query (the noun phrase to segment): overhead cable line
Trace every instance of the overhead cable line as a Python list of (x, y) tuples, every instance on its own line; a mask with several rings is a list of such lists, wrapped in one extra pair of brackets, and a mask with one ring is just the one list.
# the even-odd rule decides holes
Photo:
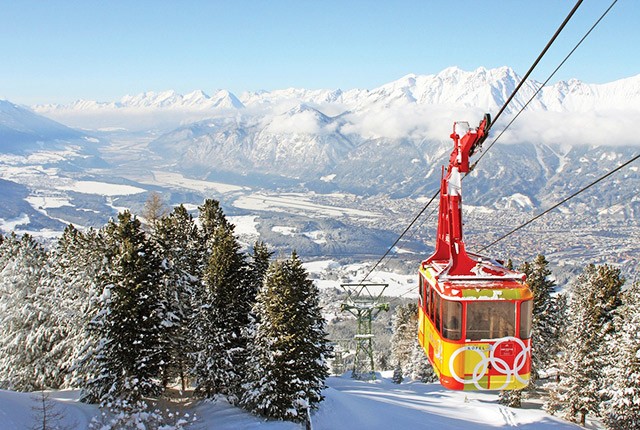
[(439, 189), (431, 198), (428, 202), (422, 209), (414, 218), (405, 229), (398, 237), (395, 241), (388, 249), (384, 254), (369, 271), (365, 276), (359, 283), (364, 283), (366, 280), (377, 267), (388, 255), (420, 217), (440, 193)]
[(494, 117), (492, 124), (490, 124), (486, 131), (489, 132), (492, 126), (497, 120), (515, 96), (523, 84), (525, 83), (529, 76), (543, 57), (567, 24), (579, 7), (583, 0), (578, 0), (572, 9), (545, 47), (531, 66), (511, 95)]
[(604, 12), (600, 17), (591, 27), (574, 47), (535, 92), (518, 112), (498, 135), (488, 146), (471, 166), (470, 171), (473, 171), (476, 166), (484, 156), (520, 115), (546, 85), (557, 72), (573, 54), (582, 43), (609, 12), (617, 2), (619, 0), (614, 0), (612, 3)]
[[(491, 127), (503, 112), (532, 72), (566, 25), (580, 5), (583, 0), (578, 0), (570, 12), (539, 55), (508, 99), (503, 105), (487, 129), (488, 132)], [(439, 188), (438, 190), (421, 210), (414, 218), (384, 254), (375, 264), (360, 282), (364, 283), (371, 274), (388, 255), (404, 236), (409, 231), (419, 218), (427, 209), (431, 204), (440, 194)], [(487, 150), (494, 144), (497, 139), (495, 139)]]
[[(612, 3), (563, 60), (555, 69), (521, 109), (500, 133), (483, 152), (481, 156), (470, 166), (472, 171), (480, 160), (512, 124), (533, 100), (537, 95), (577, 49), (608, 13), (618, 0), (614, 0)], [(513, 230), (497, 240), (481, 249), (480, 252), (485, 250), (541, 217), (564, 203), (622, 168), (640, 158), (640, 154), (612, 171), (605, 175), (583, 189), (575, 193), (528, 222)], [(415, 286), (409, 289), (396, 297), (400, 298), (414, 291)], [(434, 209), (427, 217), (431, 217), (435, 211)], [(425, 211), (426, 207), (421, 211), (421, 215)]]
[(480, 252), (485, 250), (509, 236), (519, 230), (530, 224), (536, 220), (560, 206), (574, 197), (580, 194), (611, 175), (640, 158), (640, 153), (628, 161), (594, 181), (548, 209), (516, 228), (489, 244), (482, 248)]

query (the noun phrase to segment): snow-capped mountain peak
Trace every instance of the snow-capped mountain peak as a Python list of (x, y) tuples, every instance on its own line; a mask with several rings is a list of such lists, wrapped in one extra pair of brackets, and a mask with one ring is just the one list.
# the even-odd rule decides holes
[[(238, 109), (250, 108), (248, 115), (278, 115), (284, 110), (304, 103), (333, 118), (349, 111), (363, 118), (391, 110), (402, 111), (402, 116), (410, 118), (413, 112), (421, 111), (427, 105), (439, 110), (478, 110), (492, 113), (502, 106), (522, 79), (512, 68), (506, 66), (490, 69), (481, 67), (469, 72), (453, 66), (431, 75), (409, 74), (373, 89), (317, 89), (289, 88), (281, 90), (246, 92), (239, 97), (224, 89), (217, 90), (210, 96), (199, 89), (182, 95), (172, 90), (125, 96), (117, 102), (99, 102), (82, 100), (66, 105), (43, 105), (33, 107), (35, 111), (62, 122), (85, 128), (92, 128), (97, 123), (102, 127), (113, 127), (119, 125), (104, 123), (112, 117), (122, 117), (121, 111), (138, 111), (141, 119), (145, 114), (151, 120), (130, 125), (136, 127), (147, 126), (156, 117), (163, 122), (156, 127), (167, 129), (187, 123), (227, 114)], [(640, 110), (640, 76), (600, 85), (588, 84), (574, 79), (545, 87), (537, 94), (541, 84), (532, 80), (526, 81), (505, 112), (512, 115), (528, 103), (527, 111), (592, 112), (605, 109)], [(157, 112), (168, 112), (158, 117)]]
[(243, 103), (232, 93), (226, 90), (220, 90), (209, 99), (213, 101), (212, 106), (218, 108), (237, 109), (241, 109), (245, 107)]

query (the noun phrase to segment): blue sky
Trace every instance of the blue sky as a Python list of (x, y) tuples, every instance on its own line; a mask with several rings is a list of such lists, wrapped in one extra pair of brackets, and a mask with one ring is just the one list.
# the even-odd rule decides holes
[[(0, 50), (3, 60), (0, 69), (0, 98), (23, 104), (69, 102), (80, 98), (101, 101), (116, 100), (127, 94), (173, 89), (183, 94), (199, 88), (208, 93), (224, 88), (238, 94), (244, 91), (269, 90), (293, 87), (316, 88), (373, 88), (411, 73), (432, 75), (451, 65), (467, 70), (511, 66), (522, 76), (576, 2), (561, 0), (404, 1), (370, 0), (312, 0), (144, 1), (62, 1), (0, 0)], [(602, 83), (640, 74), (640, 0), (621, 0), (552, 81), (574, 78), (590, 83)], [(532, 77), (540, 82), (544, 80), (611, 2), (607, 0), (585, 0), (576, 15)]]

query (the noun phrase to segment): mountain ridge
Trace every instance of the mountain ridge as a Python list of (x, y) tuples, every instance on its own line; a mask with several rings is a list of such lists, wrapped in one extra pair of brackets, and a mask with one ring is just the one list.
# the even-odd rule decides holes
[[(68, 104), (43, 104), (30, 107), (37, 113), (49, 113), (60, 111), (77, 111), (136, 108), (141, 109), (210, 109), (214, 108), (241, 109), (245, 107), (276, 104), (281, 101), (294, 99), (319, 105), (331, 103), (343, 104), (353, 110), (386, 96), (419, 104), (443, 104), (460, 103), (464, 105), (474, 105), (484, 97), (488, 102), (484, 108), (492, 108), (502, 104), (511, 93), (521, 78), (512, 68), (505, 66), (493, 69), (480, 68), (469, 72), (453, 66), (431, 75), (409, 74), (373, 89), (316, 89), (293, 88), (268, 91), (261, 90), (244, 92), (239, 96), (227, 90), (219, 89), (211, 96), (198, 89), (183, 95), (171, 90), (156, 92), (152, 91), (123, 96), (120, 100), (104, 102), (89, 100), (78, 100)], [(532, 108), (540, 109), (561, 106), (553, 102), (568, 97), (579, 97), (594, 96), (602, 100), (611, 100), (611, 95), (640, 95), (640, 74), (604, 84), (590, 84), (574, 79), (558, 82), (543, 89)], [(541, 84), (529, 79), (515, 100), (528, 100)], [(634, 107), (640, 107), (640, 103), (634, 103)], [(495, 90), (487, 95), (487, 90)]]

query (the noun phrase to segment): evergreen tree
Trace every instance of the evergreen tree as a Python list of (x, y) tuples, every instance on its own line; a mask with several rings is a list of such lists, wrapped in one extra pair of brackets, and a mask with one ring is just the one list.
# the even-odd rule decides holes
[(47, 326), (43, 326), (55, 347), (51, 362), (66, 377), (62, 386), (71, 388), (75, 384), (83, 385), (85, 373), (82, 367), (82, 357), (95, 346), (95, 341), (88, 332), (88, 324), (95, 316), (98, 310), (96, 302), (98, 295), (98, 277), (103, 270), (104, 260), (101, 250), (104, 249), (102, 237), (96, 231), (91, 229), (84, 233), (69, 225), (65, 229), (50, 256), (48, 275), (42, 283), (43, 299), (51, 304), (51, 320)]
[(519, 270), (526, 275), (527, 282), (533, 294), (532, 331), (532, 357), (531, 376), (529, 389), (535, 389), (535, 382), (539, 376), (539, 372), (545, 370), (556, 361), (560, 343), (559, 339), (564, 327), (565, 315), (563, 314), (562, 299), (558, 299), (552, 296), (555, 291), (556, 284), (552, 277), (552, 273), (548, 267), (548, 262), (544, 256), (539, 254), (532, 263), (525, 262)]
[(49, 316), (49, 308), (42, 308), (43, 303), (38, 297), (38, 288), (45, 271), (47, 255), (43, 247), (30, 236), (26, 234), (19, 239), (14, 235), (4, 240), (2, 244), (3, 268), (0, 274), (0, 383), (1, 387), (22, 391), (30, 391), (48, 388), (57, 384), (58, 372), (50, 366), (46, 358), (53, 346), (47, 339), (40, 336), (37, 330), (40, 325), (45, 324)]
[(319, 292), (313, 282), (307, 278), (307, 273), (294, 252), (290, 259), (273, 263), (270, 267), (264, 284), (258, 295), (254, 309), (258, 322), (251, 347), (250, 366), (242, 404), (253, 413), (272, 418), (300, 421), (304, 421), (310, 409), (314, 409), (323, 398), (321, 391), (325, 386), (324, 382), (329, 373), (326, 359), (330, 353), (330, 349), (319, 304)]
[(100, 311), (90, 325), (90, 330), (100, 339), (89, 366), (93, 371), (94, 378), (88, 381), (84, 391), (83, 400), (107, 402), (118, 399), (135, 402), (143, 396), (156, 395), (162, 391), (157, 379), (161, 370), (161, 334), (165, 317), (160, 292), (160, 275), (161, 259), (142, 229), (139, 221), (126, 211), (118, 215), (118, 222), (109, 222), (105, 229), (107, 267), (99, 281), (103, 290), (100, 300)]
[(498, 396), (498, 402), (501, 404), (509, 407), (520, 408), (522, 404), (522, 398), (523, 388), (518, 390), (509, 390), (501, 391)]
[(534, 391), (536, 386), (535, 382), (539, 376), (539, 372), (548, 369), (550, 365), (556, 363), (557, 355), (560, 350), (560, 335), (563, 331), (565, 318), (562, 297), (555, 297), (551, 295), (555, 292), (555, 282), (552, 277), (552, 273), (548, 267), (549, 263), (543, 255), (539, 254), (532, 263), (526, 262), (521, 265), (519, 270), (526, 275), (527, 282), (533, 294), (532, 329), (531, 333), (532, 355), (531, 373), (529, 386), (525, 389), (502, 391), (499, 396), (499, 403), (512, 407), (521, 407), (523, 396), (523, 390)]
[(8, 264), (14, 260), (17, 251), (20, 247), (20, 239), (13, 231), (9, 236), (5, 237), (0, 234), (2, 241), (0, 241), (0, 272), (4, 270), (7, 264)]
[(614, 321), (617, 330), (607, 344), (606, 353), (612, 358), (605, 373), (607, 383), (605, 393), (608, 399), (604, 406), (604, 421), (607, 428), (611, 430), (640, 430), (640, 290), (640, 283), (636, 283), (625, 291), (623, 298), (625, 304), (619, 308)]
[(601, 393), (607, 383), (603, 377), (603, 370), (606, 354), (604, 341), (613, 331), (613, 318), (615, 310), (621, 304), (620, 293), (624, 280), (620, 275), (620, 270), (607, 265), (597, 267), (591, 263), (573, 284), (571, 300), (569, 304), (569, 324), (567, 328), (565, 344), (567, 348), (561, 366), (562, 378), (558, 385), (551, 391), (549, 400), (545, 406), (548, 411), (553, 412), (561, 410), (567, 419), (580, 422), (584, 427), (587, 414), (598, 413), (601, 400)]
[(162, 334), (163, 357), (164, 365), (163, 385), (167, 384), (169, 380), (176, 377), (180, 378), (183, 392), (186, 388), (188, 371), (192, 367), (191, 358), (195, 346), (193, 342), (189, 325), (193, 315), (192, 308), (193, 296), (201, 277), (201, 269), (200, 260), (203, 249), (199, 232), (192, 217), (182, 205), (175, 208), (172, 213), (157, 220), (153, 231), (152, 238), (156, 244), (163, 259), (162, 264), (162, 296), (166, 305), (166, 317)]
[(246, 334), (249, 321), (249, 314), (253, 301), (252, 285), (248, 280), (246, 259), (237, 240), (233, 234), (234, 226), (228, 222), (216, 201), (207, 200), (201, 209), (200, 219), (207, 248), (205, 255), (209, 257), (203, 270), (203, 279), (195, 294), (196, 303), (194, 319), (192, 323), (196, 345), (193, 373), (196, 379), (196, 393), (209, 398), (217, 394), (225, 395), (233, 403), (238, 402), (246, 363), (244, 358), (247, 342)]
[(438, 382), (438, 378), (422, 347), (417, 340), (417, 333), (416, 335), (411, 354), (411, 360), (406, 373), (411, 379), (426, 383)]
[(213, 236), (215, 231), (218, 227), (222, 227), (227, 230), (234, 228), (232, 226), (228, 221), (218, 201), (213, 199), (206, 199), (203, 204), (203, 205), (198, 208), (200, 214), (199, 219), (202, 232), (205, 241), (209, 242)]
[[(4, 316), (9, 317), (12, 312), (20, 312), (16, 315), (25, 336), (20, 350), (31, 351), (28, 359), (21, 354), (11, 354), (20, 361), (10, 365), (14, 373), (23, 370), (25, 375), (29, 375), (30, 383), (18, 382), (24, 388), (36, 389), (68, 387), (78, 374), (75, 362), (85, 343), (86, 335), (85, 328), (88, 321), (87, 310), (91, 307), (92, 277), (85, 269), (89, 267), (92, 261), (88, 254), (83, 252), (80, 244), (85, 236), (72, 226), (68, 226), (65, 230), (53, 252), (48, 254), (28, 236), (24, 236), (21, 241), (17, 241), (14, 236), (4, 244), (9, 248), (17, 246), (23, 250), (14, 249), (14, 260), (4, 273), (4, 281), (20, 289), (21, 297)], [(27, 287), (16, 281), (16, 276), (23, 279), (26, 274), (31, 278)], [(24, 264), (33, 265), (35, 260), (39, 270), (33, 272), (33, 267), (25, 269)], [(25, 259), (26, 254), (32, 255)], [(4, 299), (10, 299), (8, 294)]]
[(273, 252), (268, 249), (267, 245), (263, 242), (255, 242), (251, 255), (251, 261), (249, 264), (248, 280), (250, 285), (250, 289), (248, 292), (250, 298), (249, 302), (254, 303), (256, 295), (261, 288), (268, 270)]
[(403, 382), (404, 378), (402, 369), (400, 365), (401, 364), (396, 364), (393, 374), (392, 378), (392, 382), (396, 384), (400, 384)]
[(391, 349), (392, 359), (396, 364), (396, 368), (400, 367), (400, 375), (403, 377), (409, 377), (414, 380), (428, 383), (437, 381), (437, 377), (422, 348), (418, 341), (418, 311), (417, 304), (413, 302), (408, 304), (397, 306), (392, 322), (393, 328), (393, 333), (391, 341)]
[(408, 375), (408, 371), (412, 367), (412, 357), (418, 334), (418, 311), (417, 304), (412, 302), (404, 305), (397, 306), (392, 320), (392, 327), (393, 333), (391, 341), (391, 351), (393, 363), (400, 367), (401, 374)]

